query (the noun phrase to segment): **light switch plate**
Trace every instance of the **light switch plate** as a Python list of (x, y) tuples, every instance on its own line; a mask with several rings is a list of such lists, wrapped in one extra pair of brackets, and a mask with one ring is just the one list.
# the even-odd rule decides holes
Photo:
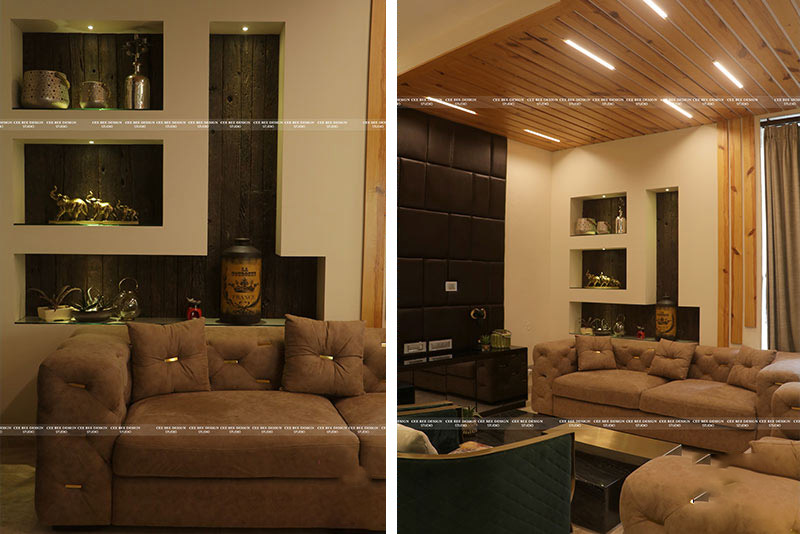
[(456, 281), (446, 281), (445, 284), (445, 291), (448, 292), (457, 292), (458, 290), (458, 282)]
[(420, 342), (407, 343), (403, 345), (403, 354), (412, 354), (417, 353), (426, 352), (427, 348), (426, 342), (422, 341)]

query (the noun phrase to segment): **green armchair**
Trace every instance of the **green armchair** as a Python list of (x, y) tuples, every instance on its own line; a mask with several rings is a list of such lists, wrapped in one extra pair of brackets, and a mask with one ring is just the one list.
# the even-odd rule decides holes
[(523, 532), (555, 534), (570, 532), (570, 505), (574, 482), (574, 433), (547, 435), (479, 451), (450, 455), (398, 454), (398, 533), (405, 534), (422, 532), (449, 534), (519, 533)]

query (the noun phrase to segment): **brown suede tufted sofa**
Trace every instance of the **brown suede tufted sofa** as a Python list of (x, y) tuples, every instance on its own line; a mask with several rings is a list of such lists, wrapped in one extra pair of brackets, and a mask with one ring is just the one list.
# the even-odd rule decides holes
[[(611, 339), (616, 369), (579, 371), (574, 337), (535, 345), (533, 352), (533, 378), (531, 388), (531, 407), (539, 413), (574, 419), (601, 418), (656, 418), (663, 420), (709, 419), (752, 420), (780, 417), (787, 413), (774, 413), (773, 395), (782, 384), (800, 381), (800, 353), (777, 352), (773, 361), (755, 373), (755, 391), (727, 383), (729, 373), (736, 360), (738, 349), (698, 345), (691, 360), (687, 378), (683, 380), (672, 380), (647, 374), (659, 343), (626, 339)], [(636, 428), (625, 431), (716, 451), (741, 452), (748, 448), (750, 441), (771, 433), (767, 425), (747, 424), (741, 425), (730, 422), (707, 429)]]
[[(166, 434), (147, 432), (64, 435), (41, 435), (37, 437), (36, 510), (41, 523), (54, 526), (113, 525), (134, 526), (385, 529), (385, 330), (366, 328), (364, 347), (364, 396), (336, 398), (280, 390), (284, 353), (283, 327), (205, 327), (211, 390), (152, 396), (131, 404), (130, 346), (125, 329), (106, 326), (80, 329), (41, 364), (38, 379), (38, 421), (40, 425), (133, 425), (145, 429), (158, 425), (295, 425), (298, 432), (245, 432), (240, 435)], [(319, 428), (340, 428), (332, 433)]]

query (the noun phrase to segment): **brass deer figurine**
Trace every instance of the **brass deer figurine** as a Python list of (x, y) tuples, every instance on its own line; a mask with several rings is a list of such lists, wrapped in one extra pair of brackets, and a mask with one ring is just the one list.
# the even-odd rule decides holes
[(90, 190), (86, 197), (86, 202), (94, 208), (94, 213), (90, 220), (95, 221), (105, 221), (110, 220), (113, 216), (114, 208), (111, 203), (103, 201), (101, 199), (94, 196), (92, 191)]
[(59, 209), (55, 221), (59, 221), (65, 215), (67, 215), (69, 220), (75, 221), (80, 219), (81, 216), (88, 217), (88, 208), (87, 204), (83, 199), (77, 198), (71, 198), (63, 194), (57, 192), (57, 186), (54, 187), (49, 196), (55, 201)]

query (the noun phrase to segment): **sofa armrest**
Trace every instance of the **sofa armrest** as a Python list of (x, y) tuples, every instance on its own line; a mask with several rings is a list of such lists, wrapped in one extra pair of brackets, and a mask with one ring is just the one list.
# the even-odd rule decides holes
[[(131, 385), (129, 365), (130, 351), (128, 343), (122, 338), (113, 335), (79, 334), (68, 339), (40, 365), (38, 376), (38, 425), (120, 425), (125, 420)], [(69, 526), (82, 525), (106, 525), (111, 523), (112, 481), (111, 456), (117, 433), (102, 432), (95, 434), (72, 432), (68, 435), (48, 435), (37, 436), (37, 459), (35, 501), (37, 514), (41, 522), (47, 525)]]
[(533, 346), (533, 376), (531, 388), (531, 406), (538, 413), (553, 415), (553, 406), (552, 385), (554, 380), (562, 375), (577, 371), (577, 358), (575, 350), (575, 337), (554, 341), (542, 343)]
[[(766, 419), (778, 416), (772, 412), (772, 402), (774, 394), (784, 383), (800, 382), (800, 354), (790, 353), (778, 353), (774, 362), (766, 366), (759, 371), (756, 378), (757, 406), (756, 414), (758, 418)], [(769, 434), (763, 430), (759, 433), (759, 437)]]
[[(771, 405), (772, 417), (778, 419), (786, 419), (793, 420), (796, 424), (800, 425), (800, 382), (787, 382), (778, 387), (772, 396)], [(794, 440), (800, 440), (800, 429), (794, 428), (773, 428), (771, 434), (772, 436)]]

